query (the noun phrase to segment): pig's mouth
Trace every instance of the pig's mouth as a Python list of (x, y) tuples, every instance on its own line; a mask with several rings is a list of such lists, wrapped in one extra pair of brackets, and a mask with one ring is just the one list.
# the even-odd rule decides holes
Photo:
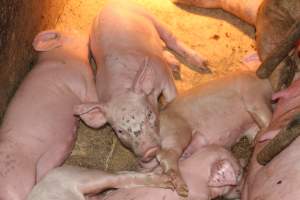
[(156, 155), (160, 148), (156, 146), (157, 147), (152, 147), (147, 150), (144, 154), (144, 155), (141, 159), (142, 162), (148, 162), (152, 160)]

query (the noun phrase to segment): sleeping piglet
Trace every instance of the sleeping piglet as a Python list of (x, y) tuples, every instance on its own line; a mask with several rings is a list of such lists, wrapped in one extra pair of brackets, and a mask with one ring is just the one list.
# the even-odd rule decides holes
[(84, 37), (74, 34), (58, 32), (59, 31), (50, 30), (39, 33), (35, 38), (33, 42), (33, 46), (36, 51), (40, 52), (37, 63), (21, 84), (11, 101), (6, 111), (0, 131), (0, 200), (25, 200), (27, 195), (31, 190), (34, 184), (42, 178), (49, 170), (62, 164), (70, 153), (75, 142), (78, 120), (73, 114), (73, 107), (78, 104), (85, 102), (97, 101), (97, 97), (93, 75), (88, 58), (88, 37)]
[(133, 150), (136, 155), (142, 159), (146, 159), (155, 155), (159, 148), (159, 127), (158, 98), (162, 93), (167, 103), (171, 102), (176, 96), (176, 88), (170, 71), (168, 67), (176, 65), (174, 62), (175, 57), (163, 50), (163, 40), (166, 44), (166, 46), (173, 50), (186, 59), (189, 64), (195, 66), (200, 72), (209, 72), (210, 70), (205, 66), (207, 61), (198, 54), (176, 39), (172, 33), (168, 31), (165, 25), (144, 9), (126, 0), (110, 0), (93, 22), (90, 38), (90, 48), (97, 65), (96, 84), (99, 99), (99, 103), (83, 104), (75, 108), (75, 113), (83, 119), (87, 125), (95, 128), (103, 126), (106, 122), (110, 124), (123, 144)]
[[(223, 78), (214, 80), (192, 89), (180, 95), (161, 112), (160, 122), (161, 126), (160, 133), (161, 148), (157, 154), (157, 158), (164, 170), (174, 178), (175, 186), (179, 188), (182, 195), (187, 195), (187, 191), (180, 175), (177, 164), (179, 159), (185, 150), (185, 155), (189, 155), (198, 148), (210, 144), (215, 144), (227, 147), (227, 148), (234, 144), (244, 133), (252, 134), (256, 134), (258, 127), (261, 128), (268, 126), (271, 116), (271, 107), (270, 103), (272, 90), (269, 81), (260, 79), (252, 72), (240, 72)], [(154, 163), (155, 159), (149, 162)]]
[(168, 31), (164, 25), (142, 8), (127, 1), (109, 1), (96, 18), (93, 24), (90, 39), (91, 50), (97, 65), (96, 85), (100, 103), (96, 105), (86, 105), (78, 106), (76, 111), (87, 124), (96, 127), (102, 126), (106, 122), (110, 123), (123, 143), (133, 149), (134, 153), (141, 157), (146, 157), (157, 145), (157, 140), (159, 125), (157, 102), (158, 96), (162, 93), (168, 103), (176, 97), (176, 89), (170, 72), (168, 68), (169, 64), (162, 47), (162, 40), (172, 49), (182, 55), (191, 60), (190, 63), (202, 67), (204, 71), (209, 69), (204, 66), (204, 60), (195, 52), (188, 48), (179, 41)]
[[(173, 191), (161, 188), (151, 188), (153, 183), (161, 182), (161, 187), (169, 187), (164, 176), (160, 177), (154, 174), (140, 174), (136, 173), (112, 174), (97, 170), (91, 170), (70, 166), (63, 166), (52, 171), (38, 184), (34, 188), (29, 196), (28, 200), (84, 200), (133, 200), (178, 200), (181, 198)], [(190, 195), (189, 199), (206, 200), (222, 195), (234, 195), (232, 192), (235, 186), (239, 184), (242, 176), (242, 170), (234, 157), (224, 148), (215, 145), (211, 145), (199, 149), (193, 154), (185, 160), (181, 160), (179, 166), (184, 178), (190, 189)], [(92, 195), (109, 188), (123, 188), (116, 190), (107, 192), (106, 194), (101, 194), (97, 196)], [(144, 185), (149, 187), (140, 187)]]

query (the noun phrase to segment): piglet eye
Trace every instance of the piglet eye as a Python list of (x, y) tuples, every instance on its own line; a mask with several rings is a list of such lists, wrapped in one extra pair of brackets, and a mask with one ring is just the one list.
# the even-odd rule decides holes
[(121, 134), (124, 132), (121, 130), (116, 131)]

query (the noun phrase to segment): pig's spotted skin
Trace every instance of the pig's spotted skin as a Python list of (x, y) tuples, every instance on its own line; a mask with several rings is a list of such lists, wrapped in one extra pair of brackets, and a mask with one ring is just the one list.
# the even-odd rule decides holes
[[(155, 107), (148, 97), (141, 97), (137, 94), (133, 94), (131, 98), (123, 96), (119, 98), (108, 103), (109, 111), (107, 115), (108, 121), (112, 126), (115, 132), (121, 140), (124, 145), (134, 150), (135, 154), (142, 157), (147, 150), (147, 148), (152, 147), (158, 144), (158, 136), (159, 120), (157, 117), (157, 112)], [(120, 98), (124, 98), (124, 101), (119, 101)]]
[(4, 166), (0, 168), (4, 169), (4, 170), (0, 172), (0, 174), (3, 178), (4, 177), (8, 174), (15, 169), (16, 161), (16, 160), (12, 158), (9, 154), (7, 154), (4, 152), (0, 152), (0, 158), (1, 162), (0, 164)]
[[(0, 171), (0, 175), (3, 177), (7, 176), (10, 172), (14, 171), (15, 168), (17, 163), (16, 159), (13, 158), (8, 152), (9, 152), (17, 148), (19, 148), (13, 143), (7, 143), (6, 146), (8, 151), (1, 151), (0, 149), (0, 169), (5, 169), (2, 171)], [(2, 144), (2, 147), (6, 145), (4, 144)]]
[(139, 117), (139, 112), (135, 112), (135, 110), (129, 113), (132, 113), (128, 115), (123, 115), (128, 113), (125, 106), (124, 108), (120, 108), (120, 111), (124, 113), (120, 113), (121, 119), (120, 127), (116, 127), (115, 129), (117, 133), (123, 135), (124, 133), (124, 131), (130, 133), (128, 134), (133, 135), (136, 137), (140, 136), (143, 126), (147, 120), (150, 124), (150, 127), (153, 128), (157, 128), (157, 126), (155, 122), (156, 121), (154, 113), (149, 107), (146, 107), (146, 112), (145, 110), (146, 115), (142, 117)]

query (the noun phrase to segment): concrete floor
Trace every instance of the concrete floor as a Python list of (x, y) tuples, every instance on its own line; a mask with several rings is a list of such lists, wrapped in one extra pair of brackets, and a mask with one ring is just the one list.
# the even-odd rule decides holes
[[(247, 69), (241, 61), (245, 55), (255, 51), (254, 28), (248, 25), (235, 17), (220, 10), (214, 9), (213, 10), (188, 7), (184, 6), (180, 7), (173, 4), (168, 0), (133, 0), (144, 6), (162, 21), (166, 23), (171, 31), (182, 41), (204, 56), (208, 58), (210, 67), (214, 73), (204, 75), (193, 71), (183, 64), (181, 69), (182, 71), (182, 80), (176, 80), (176, 84), (180, 92), (187, 90), (195, 86), (216, 78), (223, 76), (235, 71)], [(91, 130), (81, 123), (77, 144), (72, 154), (67, 163), (93, 168), (105, 169), (110, 171), (134, 169), (136, 165), (134, 157), (130, 152), (123, 148), (114, 136), (110, 126), (99, 130)], [(57, 26), (58, 29), (76, 29), (82, 32), (87, 32), (94, 17), (104, 5), (105, 0), (69, 0), (66, 6)]]

